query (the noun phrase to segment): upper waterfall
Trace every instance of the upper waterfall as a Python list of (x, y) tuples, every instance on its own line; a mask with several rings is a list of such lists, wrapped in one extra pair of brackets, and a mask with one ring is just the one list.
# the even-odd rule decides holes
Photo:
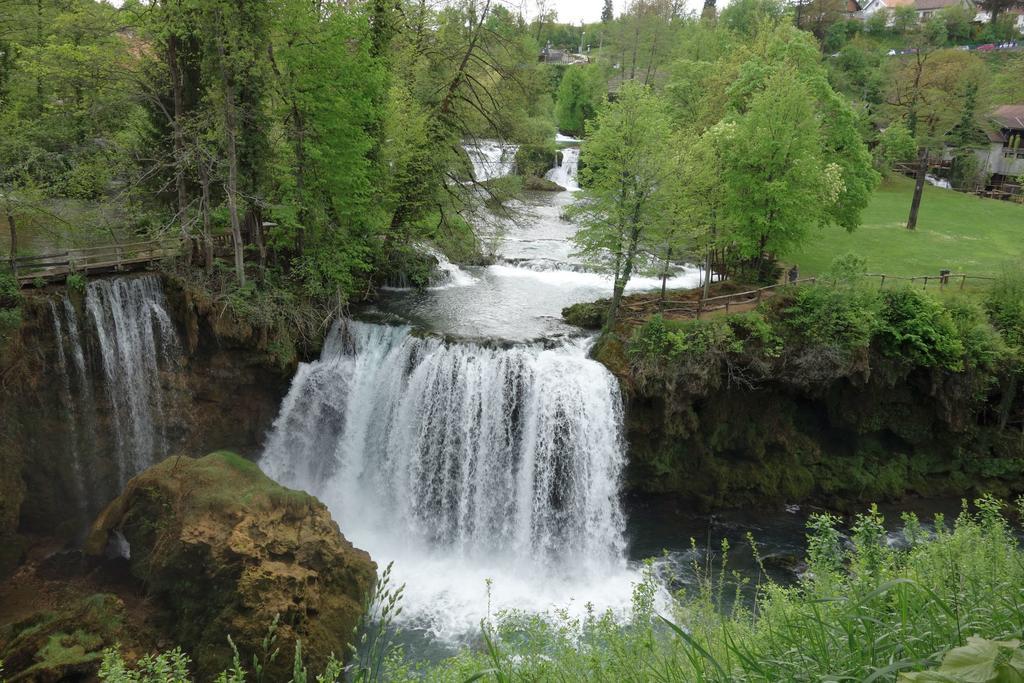
[(496, 140), (480, 140), (472, 142), (465, 142), (463, 146), (472, 163), (473, 173), (473, 179), (478, 182), (482, 182), (512, 174), (515, 167), (515, 157), (518, 150), (518, 145), (504, 143)]
[(578, 147), (566, 147), (561, 150), (560, 162), (545, 174), (545, 178), (571, 191), (575, 191), (580, 189), (577, 179), (580, 150)]
[[(458, 602), (463, 594), (476, 596), (477, 611), (483, 607), (483, 578), (506, 574), (510, 583), (496, 588), (517, 590), (520, 606), (539, 597), (551, 583), (570, 579), (584, 585), (625, 571), (622, 515), (618, 499), (619, 478), (624, 461), (621, 404), (617, 382), (603, 366), (587, 358), (582, 344), (548, 349), (533, 345), (502, 348), (413, 336), (409, 328), (340, 321), (331, 329), (320, 360), (300, 366), (271, 433), (260, 466), (280, 483), (310, 491), (328, 503), (348, 537), (382, 561), (399, 558), (396, 567), (410, 571), (426, 563), (441, 562), (440, 574), (424, 581), (421, 570), (410, 584), (407, 611), (423, 613)], [(441, 619), (459, 619), (476, 612), (462, 603)]]

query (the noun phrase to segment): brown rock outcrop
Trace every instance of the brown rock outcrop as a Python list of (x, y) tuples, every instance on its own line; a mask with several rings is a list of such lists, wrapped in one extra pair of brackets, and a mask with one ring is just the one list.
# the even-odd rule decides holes
[(98, 517), (87, 540), (86, 553), (97, 556), (119, 547), (128, 553), (132, 575), (142, 582), (158, 607), (163, 635), (189, 649), (201, 678), (212, 675), (230, 664), (229, 634), (247, 662), (261, 647), (261, 643), (276, 615), (280, 615), (276, 644), (281, 653), (267, 674), (275, 681), (273, 668), (289, 668), (294, 641), (301, 640), (305, 661), (315, 670), (333, 653), (342, 657), (375, 581), (376, 566), (364, 551), (354, 548), (343, 536), (324, 505), (308, 494), (283, 488), (264, 475), (256, 465), (232, 453), (218, 452), (199, 459), (172, 457), (138, 475)]

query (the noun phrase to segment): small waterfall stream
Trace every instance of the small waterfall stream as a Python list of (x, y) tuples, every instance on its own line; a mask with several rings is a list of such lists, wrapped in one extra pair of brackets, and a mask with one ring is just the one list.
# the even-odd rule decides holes
[(92, 329), (96, 335), (103, 372), (105, 377), (104, 388), (113, 416), (113, 423), (118, 449), (120, 484), (124, 485), (130, 477), (154, 463), (166, 450), (166, 441), (162, 423), (162, 396), (159, 371), (161, 362), (169, 363), (180, 354), (180, 343), (167, 311), (160, 281), (154, 276), (95, 281), (88, 285), (85, 303)]
[[(179, 339), (167, 311), (161, 283), (156, 275), (89, 282), (84, 297), (85, 320), (81, 319), (70, 298), (49, 302), (56, 342), (56, 358), (61, 377), (61, 399), (67, 418), (67, 438), (74, 469), (74, 489), (79, 498), (75, 502), (82, 511), (93, 510), (118, 493), (130, 478), (167, 454), (160, 371), (172, 367), (182, 354)], [(98, 442), (100, 413), (106, 413), (113, 439), (109, 444)]]
[(465, 142), (463, 146), (472, 164), (474, 181), (482, 182), (512, 174), (515, 166), (515, 157), (518, 150), (518, 145), (509, 144), (494, 140), (481, 140), (473, 142)]
[(580, 151), (580, 147), (564, 147), (561, 151), (560, 163), (545, 174), (546, 179), (556, 183), (570, 191), (575, 191), (580, 189), (577, 179)]
[[(472, 627), (486, 607), (484, 579), (494, 578), (497, 605), (546, 608), (599, 585), (606, 591), (608, 577), (625, 575), (623, 520), (617, 494), (625, 450), (621, 437), (622, 410), (617, 382), (604, 367), (586, 357), (583, 343), (547, 348), (535, 345), (501, 348), (412, 336), (410, 328), (341, 321), (332, 328), (319, 361), (300, 365), (268, 441), (260, 466), (281, 483), (313, 492), (330, 506), (346, 535), (382, 563), (393, 559), (408, 585), (406, 611), (443, 633)], [(629, 598), (627, 580), (593, 600)]]

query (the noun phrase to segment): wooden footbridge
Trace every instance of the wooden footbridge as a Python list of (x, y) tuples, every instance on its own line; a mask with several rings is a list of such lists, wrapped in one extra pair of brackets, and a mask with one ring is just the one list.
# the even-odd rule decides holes
[(139, 270), (165, 258), (181, 255), (183, 242), (178, 238), (159, 239), (70, 250), (40, 255), (18, 257), (9, 261), (12, 270), (20, 285), (24, 286), (40, 281), (47, 283), (64, 281), (69, 274), (78, 273), (86, 275)]

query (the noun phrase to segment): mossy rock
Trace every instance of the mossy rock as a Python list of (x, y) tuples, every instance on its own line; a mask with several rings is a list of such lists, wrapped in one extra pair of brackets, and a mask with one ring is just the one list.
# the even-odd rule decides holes
[(566, 188), (550, 180), (536, 176), (527, 175), (523, 179), (523, 190), (530, 191), (537, 191), (556, 192), (565, 191)]
[[(263, 474), (257, 465), (233, 453), (218, 452), (199, 459), (172, 457), (142, 473), (129, 483), (124, 493), (98, 517), (87, 541), (86, 552), (97, 557), (119, 544), (118, 532), (129, 544), (131, 574), (143, 583), (159, 611), (163, 628), (192, 653), (200, 677), (209, 677), (230, 664), (231, 652), (226, 636), (230, 635), (246, 660), (257, 651), (275, 615), (280, 615), (277, 646), (289, 653), (300, 638), (307, 661), (315, 669), (323, 665), (331, 654), (343, 655), (375, 581), (376, 564), (344, 538), (324, 505), (308, 494), (281, 487)], [(273, 681), (283, 672), (289, 658), (279, 657), (269, 675)]]
[(59, 610), (40, 612), (0, 629), (0, 656), (10, 683), (22, 681), (41, 682), (94, 679), (105, 649), (120, 644), (127, 650), (131, 650), (138, 634), (126, 628), (125, 606), (120, 598), (109, 594), (95, 594), (72, 602)]
[(587, 302), (574, 304), (562, 309), (562, 317), (568, 324), (592, 330), (601, 329), (606, 318), (610, 301), (606, 299), (593, 302)]

